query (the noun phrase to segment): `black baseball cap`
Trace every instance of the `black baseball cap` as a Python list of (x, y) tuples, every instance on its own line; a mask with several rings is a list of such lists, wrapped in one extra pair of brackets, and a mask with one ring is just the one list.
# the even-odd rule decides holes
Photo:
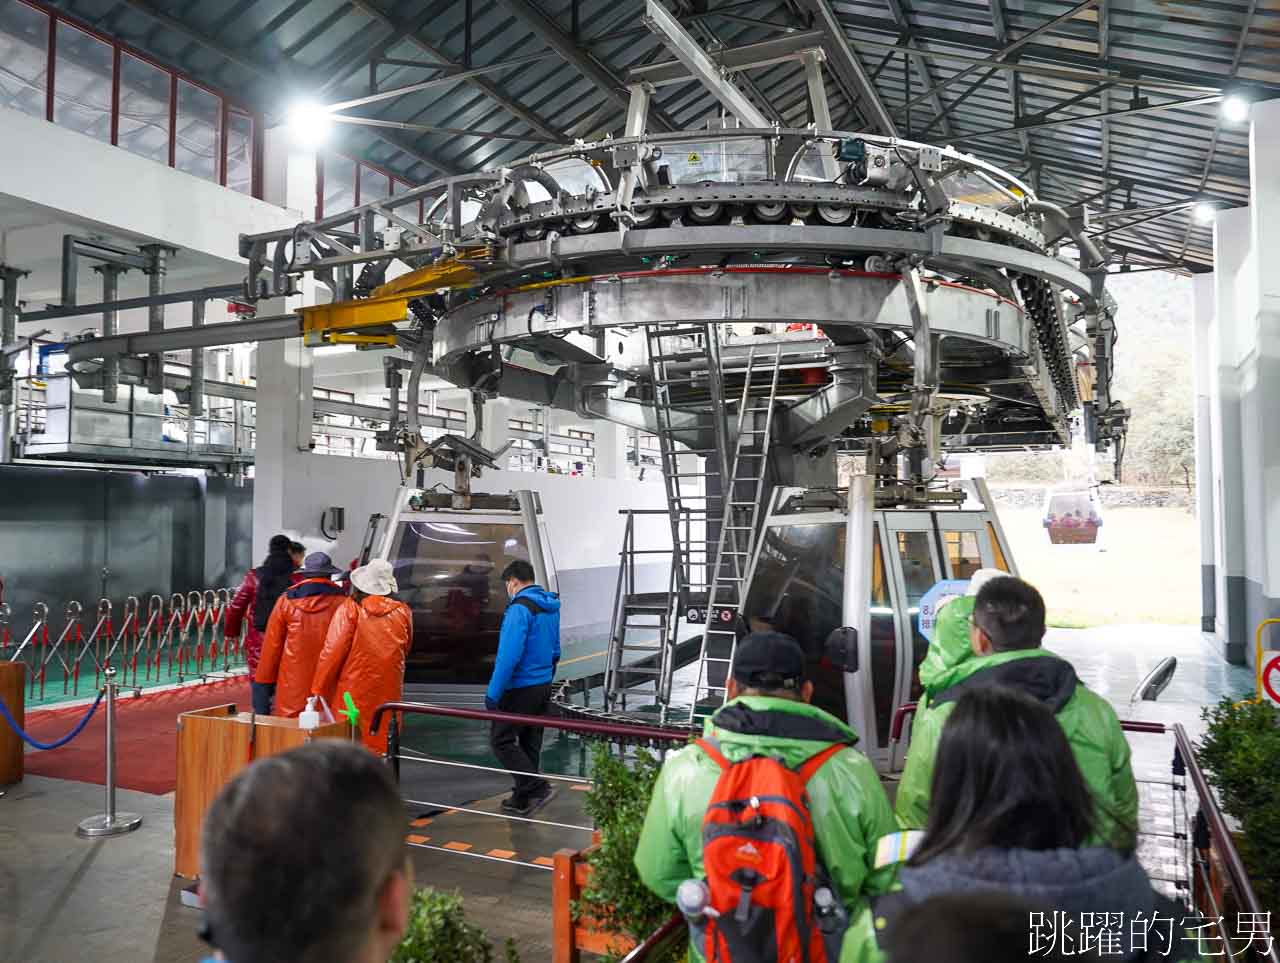
[(804, 680), (805, 670), (805, 655), (799, 643), (789, 635), (774, 631), (759, 631), (748, 634), (738, 645), (733, 662), (733, 677), (741, 685), (752, 688), (773, 689), (798, 689)]

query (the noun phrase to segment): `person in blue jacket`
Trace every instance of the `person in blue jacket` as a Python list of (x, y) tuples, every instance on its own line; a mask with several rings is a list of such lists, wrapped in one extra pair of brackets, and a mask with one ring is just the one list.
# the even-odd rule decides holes
[[(558, 595), (535, 584), (535, 573), (529, 562), (516, 559), (501, 574), (511, 600), (504, 614), (494, 668), (485, 696), (486, 709), (528, 715), (545, 715), (549, 708), (553, 679), (560, 656), (560, 601)], [(491, 726), (490, 745), (503, 767), (513, 772), (514, 790), (500, 805), (504, 812), (526, 817), (546, 805), (556, 792), (547, 780), (538, 776), (543, 729), (496, 721)]]

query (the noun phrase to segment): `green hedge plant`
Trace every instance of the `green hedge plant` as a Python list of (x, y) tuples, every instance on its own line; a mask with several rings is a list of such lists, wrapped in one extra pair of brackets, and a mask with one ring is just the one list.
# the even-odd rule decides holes
[[(593, 786), (586, 794), (585, 807), (600, 834), (600, 845), (587, 856), (590, 872), (588, 884), (574, 913), (596, 919), (603, 928), (639, 942), (651, 935), (670, 918), (674, 908), (649, 891), (640, 880), (634, 864), (634, 857), (648, 806), (661, 765), (651, 752), (636, 750), (629, 765), (605, 743), (597, 743), (592, 748)], [(684, 959), (682, 951), (672, 955), (675, 960)]]
[[(389, 963), (494, 963), (494, 951), (490, 940), (482, 929), (467, 922), (464, 914), (461, 893), (442, 891), (428, 887), (416, 891), (412, 900), (408, 930)], [(505, 946), (505, 963), (520, 963), (513, 939), (508, 939)]]
[(1197, 757), (1220, 797), (1223, 810), (1239, 822), (1241, 829), (1237, 842), (1256, 894), (1266, 909), (1280, 910), (1280, 795), (1276, 787), (1276, 777), (1280, 770), (1280, 712), (1267, 701), (1236, 702), (1228, 698), (1202, 712), (1208, 725), (1205, 737), (1198, 747)]

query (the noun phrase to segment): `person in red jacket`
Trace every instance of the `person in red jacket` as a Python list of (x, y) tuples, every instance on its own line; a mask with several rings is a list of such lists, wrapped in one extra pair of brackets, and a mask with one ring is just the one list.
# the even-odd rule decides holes
[(292, 541), (287, 535), (277, 534), (270, 539), (268, 554), (262, 565), (248, 572), (226, 612), (223, 635), (230, 644), (238, 640), (247, 618), (248, 625), (245, 631), (244, 645), (251, 686), (254, 713), (266, 715), (271, 713), (272, 688), (255, 681), (262, 644), (262, 635), (277, 600), (290, 585), (290, 579), (295, 567), (291, 554)]
[(385, 754), (387, 747), (387, 726), (383, 725), (376, 736), (367, 733), (374, 709), (383, 703), (402, 699), (405, 662), (411, 643), (412, 619), (408, 606), (389, 597), (397, 588), (392, 566), (386, 560), (376, 559), (351, 573), (352, 597), (344, 602), (333, 617), (312, 683), (312, 692), (324, 697), (336, 714), (344, 703), (344, 695), (349, 692), (357, 709), (366, 747), (376, 754)]
[(258, 683), (275, 687), (272, 715), (295, 718), (305, 708), (315, 670), (333, 616), (347, 598), (346, 590), (334, 582), (332, 576), (339, 572), (327, 554), (318, 552), (307, 556), (303, 565), (293, 576), (300, 580), (281, 596), (269, 619), (255, 678)]

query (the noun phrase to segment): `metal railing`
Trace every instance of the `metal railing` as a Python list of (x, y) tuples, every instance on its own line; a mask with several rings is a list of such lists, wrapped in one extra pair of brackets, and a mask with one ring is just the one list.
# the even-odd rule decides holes
[[(389, 714), (387, 758), (399, 783), (402, 763), (437, 765), (461, 769), (507, 775), (522, 775), (522, 771), (439, 758), (403, 748), (401, 715), (421, 715), (492, 723), (496, 722), (607, 738), (640, 744), (668, 746), (688, 741), (690, 733), (652, 727), (511, 713), (507, 712), (439, 706), (412, 702), (388, 702), (377, 707), (370, 720), (370, 733), (375, 734), (380, 730), (384, 716)], [(408, 803), (418, 806), (584, 833), (590, 836), (595, 830), (594, 826), (573, 824), (428, 800), (406, 799)], [(410, 842), (415, 847), (551, 871), (553, 866), (457, 849)], [(537, 772), (537, 777), (553, 781), (589, 786), (593, 784), (588, 778)]]
[[(1231, 948), (1231, 935), (1224, 924), (1223, 910), (1228, 907), (1219, 905), (1212, 881), (1211, 856), (1216, 853), (1224, 866), (1232, 893), (1241, 906), (1241, 912), (1252, 914), (1254, 919), (1270, 918), (1270, 913), (1259, 901), (1228, 825), (1214, 793), (1198, 763), (1192, 742), (1181, 723), (1172, 727), (1176, 747), (1174, 763), (1175, 772), (1181, 763), (1194, 789), (1199, 802), (1192, 850), (1198, 890), (1213, 915), (1224, 948)], [(1273, 939), (1268, 938), (1266, 951), (1254, 953), (1255, 958), (1280, 963), (1280, 957)]]
[(90, 618), (79, 601), (65, 603), (61, 627), (53, 633), (49, 606), (43, 602), (34, 603), (30, 625), (24, 634), (11, 629), (12, 615), (7, 604), (0, 607), (0, 660), (26, 664), (28, 698), (44, 699), (50, 687), (61, 684), (63, 697), (79, 696), (81, 679), (92, 669), (94, 689), (98, 689), (107, 670), (119, 673), (118, 687), (137, 688), (163, 681), (183, 682), (228, 673), (244, 665), (243, 637), (225, 640), (221, 627), (231, 600), (231, 590), (220, 588), (172, 594), (167, 604), (160, 595), (150, 595), (144, 616), (139, 598), (127, 596), (116, 624), (116, 610), (111, 599), (100, 598)]

